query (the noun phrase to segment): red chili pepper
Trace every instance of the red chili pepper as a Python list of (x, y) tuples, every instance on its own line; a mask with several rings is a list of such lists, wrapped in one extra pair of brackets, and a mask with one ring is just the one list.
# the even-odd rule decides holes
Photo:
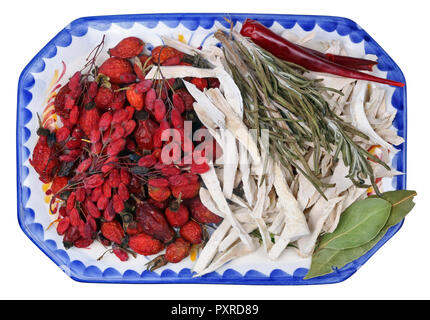
[(301, 46), (300, 47), (309, 52), (331, 61), (337, 64), (354, 69), (366, 71), (372, 71), (374, 66), (379, 63), (376, 61), (358, 58), (346, 56), (338, 55), (327, 53), (323, 53), (319, 51)]
[(248, 37), (255, 43), (266, 50), (267, 50), (277, 57), (299, 65), (311, 71), (333, 74), (339, 76), (361, 80), (377, 82), (400, 87), (404, 87), (404, 84), (396, 81), (380, 78), (364, 73), (352, 69), (333, 62), (318, 55), (310, 52), (297, 45), (292, 43), (273, 32), (255, 20), (247, 19), (244, 23), (240, 32), (243, 36)]

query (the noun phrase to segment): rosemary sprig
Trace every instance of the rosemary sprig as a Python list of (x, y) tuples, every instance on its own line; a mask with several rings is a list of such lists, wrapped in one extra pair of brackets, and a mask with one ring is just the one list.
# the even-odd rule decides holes
[[(323, 189), (333, 186), (322, 182), (319, 178), (320, 173), (319, 160), (323, 150), (328, 153), (335, 152), (335, 159), (341, 154), (344, 164), (350, 169), (347, 176), (356, 186), (366, 188), (365, 180), (369, 179), (376, 193), (380, 195), (369, 159), (378, 163), (390, 170), (388, 165), (362, 148), (353, 141), (354, 135), (368, 140), (366, 135), (346, 123), (332, 111), (328, 102), (323, 98), (322, 93), (329, 91), (343, 94), (335, 89), (323, 87), (320, 80), (307, 79), (303, 74), (308, 71), (300, 66), (277, 58), (245, 38), (237, 34), (233, 37), (228, 37), (220, 30), (214, 35), (222, 44), (226, 59), (232, 75), (242, 94), (245, 106), (244, 118), (247, 125), (258, 132), (264, 129), (269, 130), (270, 151), (275, 152), (276, 156), (285, 167), (294, 167), (305, 176), (324, 197)], [(308, 164), (305, 156), (311, 148), (313, 149), (313, 169)]]

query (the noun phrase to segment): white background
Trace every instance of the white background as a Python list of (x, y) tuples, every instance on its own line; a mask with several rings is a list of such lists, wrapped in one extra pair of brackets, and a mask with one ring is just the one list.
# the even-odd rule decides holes
[[(430, 99), (429, 63), (430, 59), (429, 16), (424, 1), (347, 1), (343, 0), (269, 1), (236, 1), (228, 0), (170, 1), (166, 0), (150, 1), (109, 1), (44, 1), (9, 1), (0, 14), (0, 174), (0, 269), (0, 298), (9, 299), (166, 299), (347, 299), (430, 299), (428, 270), (430, 266), (429, 249), (430, 221), (428, 205), (430, 198), (428, 190), (430, 163), (429, 159)], [(400, 231), (371, 258), (358, 272), (345, 282), (333, 285), (296, 287), (200, 285), (115, 285), (78, 283), (69, 278), (24, 235), (18, 225), (16, 207), (16, 164), (15, 151), (16, 93), (19, 74), (32, 57), (54, 36), (71, 21), (82, 16), (136, 13), (154, 13), (158, 12), (241, 12), (330, 15), (347, 17), (357, 22), (389, 53), (405, 74), (408, 84), (408, 188), (418, 191), (417, 204)]]

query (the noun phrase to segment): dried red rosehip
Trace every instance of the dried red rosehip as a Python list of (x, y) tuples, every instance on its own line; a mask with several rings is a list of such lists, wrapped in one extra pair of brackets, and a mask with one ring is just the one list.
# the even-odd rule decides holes
[(151, 255), (156, 254), (163, 250), (164, 249), (164, 245), (159, 240), (155, 239), (149, 235), (144, 233), (141, 233), (130, 237), (128, 245), (134, 251), (139, 254), (147, 256), (147, 255)]
[(126, 92), (126, 95), (127, 99), (131, 106), (132, 106), (137, 110), (142, 110), (144, 106), (145, 102), (145, 99), (144, 94), (136, 90), (136, 84), (132, 84)]
[(108, 76), (111, 83), (118, 84), (126, 83), (128, 82), (123, 80), (130, 80), (128, 79), (121, 79), (121, 75), (128, 74), (133, 74), (133, 69), (131, 64), (128, 60), (121, 58), (115, 57), (111, 57), (102, 64), (99, 69), (99, 74), (102, 74)]
[(213, 213), (203, 205), (199, 197), (195, 197), (197, 198), (190, 199), (187, 203), (191, 213), (191, 215), (194, 219), (200, 223), (206, 224), (213, 223), (217, 224), (221, 222), (222, 218), (217, 215)]
[(141, 224), (144, 232), (153, 237), (165, 243), (166, 243), (172, 240), (174, 236), (174, 232), (167, 222), (163, 214), (155, 207), (147, 202), (141, 202), (137, 204), (136, 213), (136, 221)]
[(128, 59), (139, 55), (142, 51), (144, 47), (144, 42), (140, 39), (136, 37), (127, 37), (122, 40), (113, 48), (109, 49), (109, 53), (111, 56)]
[(181, 237), (193, 244), (200, 244), (202, 241), (202, 230), (201, 226), (197, 223), (193, 221), (190, 221), (181, 227), (180, 232)]
[(97, 108), (103, 111), (103, 110), (107, 110), (110, 106), (113, 100), (114, 96), (114, 92), (110, 88), (104, 87), (100, 87), (94, 100), (95, 103)]
[(91, 133), (91, 131), (96, 130), (98, 130), (98, 125), (100, 118), (97, 108), (93, 108), (89, 110), (88, 111), (85, 107), (82, 111), (82, 114), (79, 120), (80, 127), (81, 127), (85, 134), (89, 137)]
[(55, 177), (53, 180), (53, 182), (50, 189), (52, 193), (52, 194), (56, 194), (66, 186), (67, 186), (68, 182), (68, 178), (66, 177)]
[(156, 187), (149, 185), (148, 188), (148, 193), (150, 197), (156, 201), (161, 202), (165, 201), (166, 200), (170, 197), (171, 193), (170, 189), (166, 187)]
[(189, 255), (191, 248), (191, 247), (190, 243), (182, 238), (177, 238), (174, 243), (170, 244), (166, 249), (165, 258), (168, 262), (173, 263), (177, 263), (181, 261)]
[(172, 227), (182, 227), (189, 219), (189, 212), (187, 208), (187, 207), (182, 204), (178, 204), (178, 203), (179, 202), (175, 201), (171, 203), (171, 205), (166, 209), (165, 214), (167, 219), (169, 223)]
[(178, 56), (181, 58), (183, 57), (183, 53), (171, 47), (165, 46), (158, 46), (154, 48), (153, 49), (151, 53), (153, 63), (158, 64), (162, 64), (167, 60), (173, 57)]

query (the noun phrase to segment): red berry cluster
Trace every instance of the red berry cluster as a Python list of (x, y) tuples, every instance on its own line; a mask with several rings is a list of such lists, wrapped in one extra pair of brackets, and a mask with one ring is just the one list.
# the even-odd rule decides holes
[[(147, 255), (159, 253), (167, 246), (165, 257), (167, 262), (178, 262), (188, 255), (192, 244), (202, 243), (202, 223), (219, 223), (221, 219), (205, 208), (198, 197), (200, 186), (199, 174), (210, 169), (205, 161), (189, 165), (183, 160), (193, 154), (194, 144), (190, 142), (191, 150), (185, 150), (184, 120), (189, 118), (196, 119), (193, 109), (193, 98), (177, 79), (145, 80), (145, 75), (152, 66), (169, 65), (188, 65), (189, 57), (173, 48), (162, 46), (154, 48), (150, 56), (142, 54), (144, 47), (143, 41), (135, 37), (127, 37), (109, 50), (110, 57), (97, 69), (93, 63), (88, 73), (76, 72), (59, 91), (55, 100), (55, 110), (61, 121), (62, 127), (51, 132), (41, 125), (38, 131), (39, 137), (30, 162), (44, 183), (53, 182), (47, 193), (52, 195), (51, 210), (59, 214), (57, 229), (58, 234), (63, 236), (63, 242), (66, 248), (74, 247), (83, 248), (88, 247), (96, 240), (108, 247), (122, 261), (128, 260), (128, 253)], [(172, 163), (163, 163), (162, 150), (168, 144), (177, 148), (178, 159)], [(219, 86), (218, 80), (193, 78), (189, 80), (202, 90), (206, 88)], [(168, 129), (176, 129), (180, 133), (176, 140), (162, 141), (162, 132)], [(193, 125), (202, 126), (194, 121)], [(100, 52), (100, 45), (95, 51)]]

